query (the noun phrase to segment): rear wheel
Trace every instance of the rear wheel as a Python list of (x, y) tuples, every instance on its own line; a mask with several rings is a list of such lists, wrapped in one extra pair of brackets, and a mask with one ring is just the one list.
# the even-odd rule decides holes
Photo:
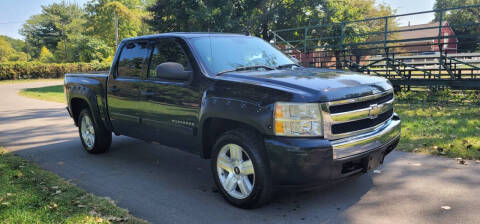
[(112, 137), (111, 132), (105, 129), (102, 124), (96, 124), (93, 120), (93, 118), (89, 109), (85, 108), (80, 112), (78, 120), (78, 125), (80, 138), (83, 146), (86, 151), (90, 153), (95, 154), (106, 152), (109, 148), (111, 144)]
[(272, 193), (271, 177), (268, 166), (262, 141), (260, 137), (255, 134), (255, 132), (244, 129), (236, 129), (225, 133), (219, 138), (214, 146), (212, 162), (211, 163), (213, 175), (217, 186), (224, 197), (227, 201), (236, 206), (243, 208), (253, 208), (258, 207), (270, 200)]

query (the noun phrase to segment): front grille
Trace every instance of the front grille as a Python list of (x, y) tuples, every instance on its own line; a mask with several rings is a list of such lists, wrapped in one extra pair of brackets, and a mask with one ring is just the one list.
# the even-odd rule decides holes
[(391, 109), (386, 112), (377, 116), (376, 118), (372, 119), (368, 118), (339, 124), (333, 124), (331, 128), (333, 134), (339, 134), (343, 133), (356, 131), (364, 129), (373, 127), (380, 124), (390, 118), (393, 114), (393, 109)]
[(366, 108), (373, 104), (381, 104), (389, 101), (393, 99), (393, 92), (382, 96), (378, 98), (371, 99), (369, 100), (352, 103), (347, 104), (335, 105), (330, 106), (330, 113), (334, 114), (335, 113), (339, 113), (356, 110), (359, 109)]
[(394, 98), (392, 89), (388, 91), (377, 94), (352, 99), (330, 102), (322, 106), (324, 121), (324, 136), (329, 139), (333, 140), (345, 138), (370, 132), (377, 126), (391, 119), (393, 112), (393, 102)]

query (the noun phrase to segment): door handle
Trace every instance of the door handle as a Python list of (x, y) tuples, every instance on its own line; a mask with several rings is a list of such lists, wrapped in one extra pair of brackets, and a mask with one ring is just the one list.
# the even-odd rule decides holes
[(121, 89), (117, 88), (119, 87), (113, 86), (109, 88), (110, 91), (114, 93), (119, 91)]
[(152, 96), (156, 93), (148, 91), (147, 91), (141, 91), (141, 95), (144, 96), (148, 96), (146, 97)]

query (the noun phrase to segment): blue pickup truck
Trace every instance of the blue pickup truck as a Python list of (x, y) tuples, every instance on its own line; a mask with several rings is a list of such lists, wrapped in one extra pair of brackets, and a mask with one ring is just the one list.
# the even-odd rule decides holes
[(254, 208), (268, 202), (278, 187), (313, 187), (327, 184), (365, 173), (383, 163), (384, 157), (396, 147), (400, 136), (400, 120), (393, 108), (394, 96), (392, 86), (387, 79), (340, 70), (304, 68), (262, 39), (250, 36), (234, 34), (190, 33), (166, 33), (125, 39), (120, 44), (108, 74), (66, 74), (65, 79), (65, 93), (68, 104), (67, 108), (79, 131), (80, 139), (86, 151), (93, 154), (106, 152), (112, 142), (112, 134), (129, 136), (151, 142), (156, 142), (190, 152), (211, 160), (211, 168), (215, 182), (225, 199), (233, 205), (244, 208)]

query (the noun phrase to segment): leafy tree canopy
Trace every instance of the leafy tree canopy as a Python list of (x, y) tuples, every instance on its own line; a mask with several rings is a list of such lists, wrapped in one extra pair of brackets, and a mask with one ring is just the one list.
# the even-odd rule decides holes
[(115, 47), (115, 35), (114, 12), (117, 12), (118, 16), (119, 36), (120, 40), (126, 38), (141, 35), (149, 34), (149, 28), (142, 24), (142, 19), (148, 16), (145, 12), (145, 8), (150, 5), (153, 1), (131, 0), (120, 0), (116, 1), (110, 0), (92, 0), (87, 3), (85, 8), (87, 15), (86, 17), (89, 22), (86, 29), (88, 35), (104, 41), (109, 46), (113, 48)]
[(39, 61), (41, 62), (48, 63), (54, 62), (54, 57), (52, 53), (44, 46), (41, 49), (39, 57)]
[(38, 57), (43, 46), (50, 50), (57, 50), (58, 42), (67, 40), (69, 35), (81, 33), (84, 30), (82, 26), (86, 22), (83, 17), (84, 13), (81, 7), (75, 4), (63, 1), (60, 3), (56, 3), (46, 6), (42, 6), (42, 13), (30, 17), (19, 32), (24, 36), (33, 56)]
[[(480, 50), (480, 9), (477, 7), (473, 8), (470, 8), (454, 10), (450, 10), (443, 14), (443, 21), (447, 21), (458, 37), (458, 51), (464, 51), (471, 52)], [(480, 0), (436, 0), (434, 5), (434, 9), (441, 9), (479, 4), (480, 4)], [(440, 17), (440, 13), (436, 13), (434, 21), (439, 21)]]

